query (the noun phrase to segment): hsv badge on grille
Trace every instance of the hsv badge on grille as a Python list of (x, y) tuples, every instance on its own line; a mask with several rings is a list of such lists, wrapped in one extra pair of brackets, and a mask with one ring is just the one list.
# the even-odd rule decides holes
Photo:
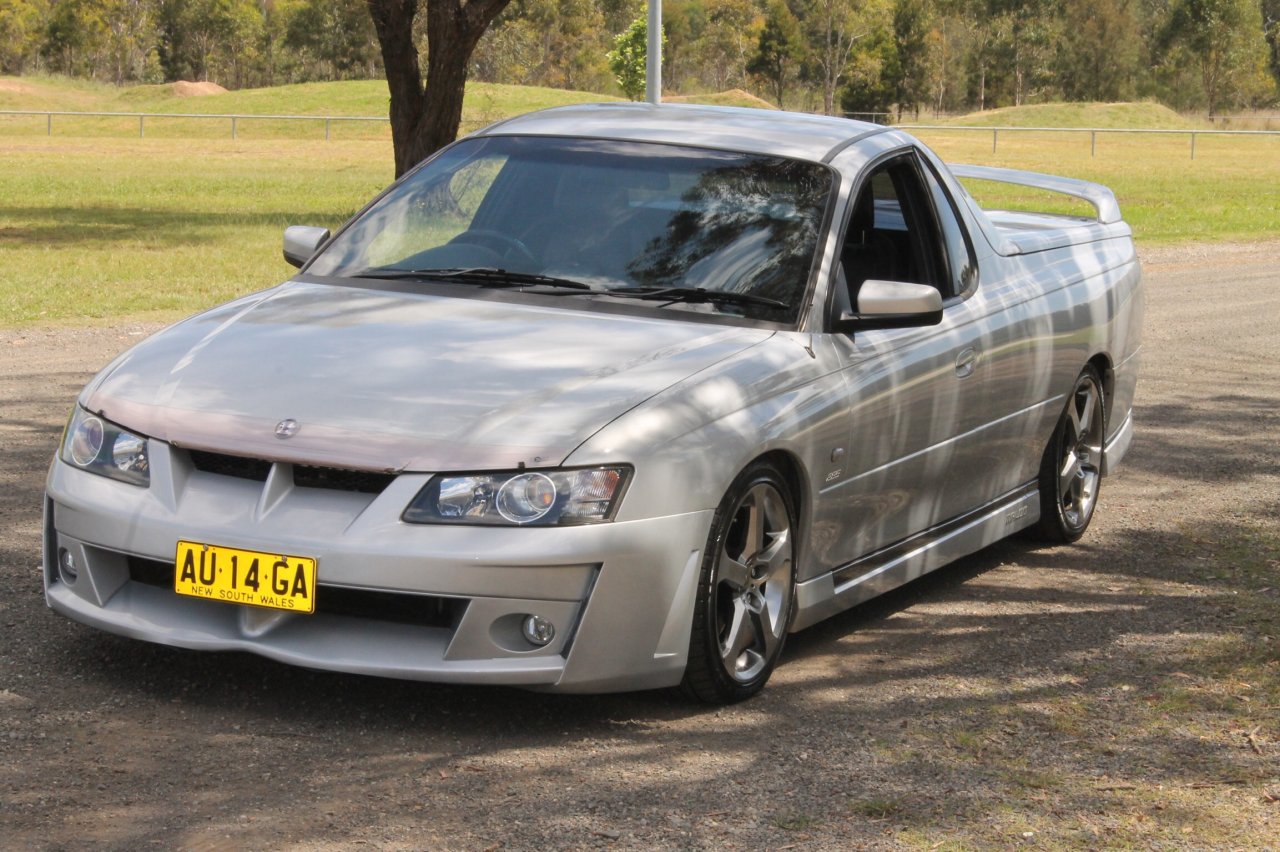
[(275, 428), (275, 437), (282, 439), (287, 439), (299, 432), (300, 424), (295, 420), (291, 418), (280, 421)]

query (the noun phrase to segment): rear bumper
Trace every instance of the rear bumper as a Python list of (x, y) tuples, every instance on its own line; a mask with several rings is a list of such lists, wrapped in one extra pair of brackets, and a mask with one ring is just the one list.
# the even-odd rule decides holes
[[(293, 487), (285, 475), (259, 484), (192, 470), (183, 453), (153, 441), (152, 487), (138, 488), (54, 462), (47, 481), (43, 570), (47, 605), (56, 611), (98, 629), (147, 641), (192, 649), (246, 651), (287, 663), (320, 669), (440, 682), (511, 685), (563, 691), (609, 691), (660, 687), (679, 683), (685, 665), (695, 586), (712, 511), (625, 522), (561, 528), (499, 528), (423, 526), (401, 523), (398, 516), (430, 474), (402, 475), (378, 496)], [(318, 562), (317, 613), (306, 615), (181, 596), (172, 589), (172, 567), (178, 539), (315, 557)], [(522, 637), (520, 625), (529, 613), (551, 619), (557, 634), (547, 646), (537, 648)], [(58, 567), (64, 550), (74, 561), (74, 576)]]

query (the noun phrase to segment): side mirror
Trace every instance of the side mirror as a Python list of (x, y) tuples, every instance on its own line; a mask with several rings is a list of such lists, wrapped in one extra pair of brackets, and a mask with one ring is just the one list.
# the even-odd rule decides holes
[(931, 326), (941, 323), (943, 309), (941, 293), (933, 286), (904, 282), (868, 280), (861, 285), (858, 292), (856, 312), (843, 311), (836, 321), (834, 331), (842, 333), (864, 330)]
[(295, 226), (287, 226), (284, 232), (283, 243), (283, 256), (285, 261), (298, 268), (304, 265), (330, 237), (330, 231), (324, 228), (308, 226)]

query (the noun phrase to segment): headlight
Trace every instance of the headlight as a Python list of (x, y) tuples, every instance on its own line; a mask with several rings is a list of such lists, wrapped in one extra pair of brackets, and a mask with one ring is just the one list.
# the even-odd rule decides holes
[(631, 474), (630, 467), (599, 467), (583, 469), (470, 474), (441, 474), (433, 477), (417, 495), (401, 516), (408, 523), (436, 524), (546, 526), (594, 523), (611, 520)]
[(77, 406), (68, 425), (60, 452), (60, 459), (75, 467), (124, 482), (145, 487), (149, 486), (148, 442), (145, 438), (131, 433)]

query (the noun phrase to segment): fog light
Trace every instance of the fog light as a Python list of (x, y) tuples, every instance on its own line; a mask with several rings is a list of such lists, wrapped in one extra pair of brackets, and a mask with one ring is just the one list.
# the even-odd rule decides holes
[(551, 621), (541, 616), (529, 615), (524, 619), (522, 631), (525, 639), (532, 644), (539, 646), (544, 646), (551, 642), (555, 634), (555, 628)]
[(60, 548), (58, 552), (58, 564), (59, 574), (63, 581), (69, 585), (74, 583), (78, 577), (74, 557), (68, 549), (64, 548)]

